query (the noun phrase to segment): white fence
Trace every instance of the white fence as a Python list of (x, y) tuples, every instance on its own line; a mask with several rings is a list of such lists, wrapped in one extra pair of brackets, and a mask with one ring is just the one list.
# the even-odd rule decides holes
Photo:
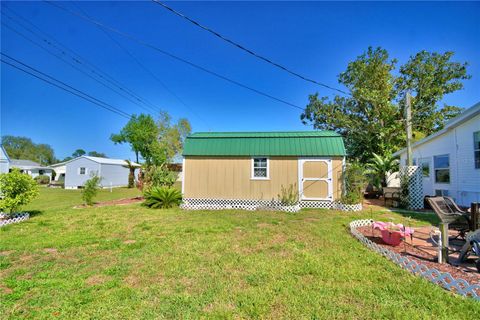
[[(15, 223), (18, 223), (29, 219), (30, 217), (29, 213), (18, 213), (8, 219), (0, 220), (0, 227), (4, 227), (3, 226)], [(1, 213), (0, 214), (0, 218), (5, 218), (6, 216), (5, 214)]]

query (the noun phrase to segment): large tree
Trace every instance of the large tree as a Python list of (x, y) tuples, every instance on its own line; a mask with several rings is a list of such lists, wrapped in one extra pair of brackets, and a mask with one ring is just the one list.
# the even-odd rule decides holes
[(7, 153), (10, 158), (15, 159), (31, 160), (39, 163), (43, 165), (49, 165), (57, 161), (54, 155), (54, 152), (51, 146), (47, 144), (37, 144), (33, 142), (30, 138), (7, 135), (2, 137), (2, 143)]
[(399, 74), (395, 74), (397, 61), (390, 58), (386, 49), (369, 47), (367, 51), (348, 64), (347, 69), (339, 75), (339, 82), (348, 89), (349, 95), (341, 96), (337, 95), (333, 98), (324, 97), (314, 94), (309, 97), (309, 103), (301, 117), (304, 124), (311, 124), (318, 129), (337, 131), (344, 136), (348, 153), (352, 157), (366, 163), (374, 153), (383, 156), (388, 155), (405, 145), (404, 122), (404, 97), (407, 90), (414, 95), (413, 112), (414, 131), (418, 139), (442, 127), (445, 121), (458, 114), (462, 109), (450, 106), (439, 108), (438, 103), (444, 95), (462, 88), (461, 80), (470, 78), (466, 73), (466, 65), (450, 61), (452, 53), (441, 54), (422, 52), (412, 57), (405, 65), (401, 66)]
[(191, 133), (191, 126), (188, 120), (184, 118), (179, 119), (176, 123), (172, 123), (171, 116), (166, 112), (161, 112), (159, 119), (157, 123), (159, 130), (159, 139), (160, 149), (164, 150), (166, 159), (167, 161), (171, 161), (174, 157), (182, 152), (183, 144), (185, 139), (187, 135)]
[(135, 154), (137, 163), (139, 160), (139, 155), (147, 162), (151, 161), (152, 157), (152, 147), (157, 141), (159, 130), (152, 116), (144, 114), (137, 115), (133, 115), (126, 125), (121, 129), (120, 133), (111, 135), (111, 140), (116, 144), (121, 144), (126, 143), (130, 144), (132, 150)]

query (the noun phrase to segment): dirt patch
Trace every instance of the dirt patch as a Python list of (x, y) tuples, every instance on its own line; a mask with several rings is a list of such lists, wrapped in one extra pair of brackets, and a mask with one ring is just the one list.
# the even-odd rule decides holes
[(94, 285), (98, 285), (102, 284), (108, 280), (108, 277), (103, 275), (93, 275), (85, 280), (86, 284), (93, 286)]
[(140, 283), (140, 281), (138, 277), (133, 275), (126, 276), (123, 280), (128, 286), (134, 288), (138, 288)]
[[(448, 272), (455, 278), (460, 278), (465, 280), (472, 284), (480, 284), (480, 273), (476, 272), (472, 258), (466, 263), (462, 263), (461, 265), (443, 264), (437, 262), (437, 256), (419, 246), (414, 245), (411, 244), (409, 238), (407, 241), (403, 241), (397, 246), (392, 246), (387, 244), (383, 241), (379, 230), (373, 230), (370, 226), (366, 226), (356, 229), (359, 231), (366, 237), (373, 242), (394, 252), (406, 257), (411, 260), (413, 260), (420, 264), (424, 264), (429, 268), (434, 268), (442, 272)], [(450, 257), (450, 261), (454, 262), (454, 258)]]
[(58, 250), (54, 248), (45, 248), (43, 251), (47, 253), (58, 253)]
[(12, 250), (8, 250), (6, 251), (0, 251), (0, 256), (7, 256), (14, 253), (16, 251)]
[(268, 228), (273, 226), (272, 224), (266, 223), (259, 223), (258, 222), (257, 227), (262, 228)]
[(136, 243), (136, 240), (126, 240), (122, 243), (127, 244), (132, 244)]
[[(141, 202), (145, 199), (142, 197), (136, 197), (134, 198), (127, 198), (114, 200), (102, 202), (95, 203), (92, 207), (100, 207), (118, 205), (127, 205)], [(87, 208), (91, 206), (83, 205), (78, 205), (78, 206), (73, 207), (77, 209), (80, 208)]]
[(8, 287), (2, 286), (0, 284), (0, 291), (1, 291), (5, 294), (11, 294), (13, 293), (13, 289), (12, 289)]
[(315, 222), (321, 220), (318, 218), (308, 217), (302, 220), (305, 220), (303, 221), (310, 222)]

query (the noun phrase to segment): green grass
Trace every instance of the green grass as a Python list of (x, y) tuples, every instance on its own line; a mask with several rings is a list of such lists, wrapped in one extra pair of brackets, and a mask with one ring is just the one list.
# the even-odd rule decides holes
[[(349, 235), (346, 226), (352, 219), (371, 218), (403, 222), (406, 218), (395, 212), (342, 213), (325, 210), (309, 210), (294, 214), (266, 212), (220, 211), (183, 212), (177, 209), (165, 210), (151, 210), (138, 205), (77, 209), (71, 208), (82, 201), (77, 191), (42, 189), (41, 197), (28, 207), (41, 212), (26, 222), (5, 227), (0, 230), (0, 319), (36, 318), (89, 319), (228, 318), (313, 319), (336, 318), (479, 319), (480, 303), (457, 296), (410, 274), (365, 247)], [(114, 189), (113, 193), (102, 191), (98, 201), (136, 195), (134, 190)], [(414, 223), (426, 224), (427, 220)]]

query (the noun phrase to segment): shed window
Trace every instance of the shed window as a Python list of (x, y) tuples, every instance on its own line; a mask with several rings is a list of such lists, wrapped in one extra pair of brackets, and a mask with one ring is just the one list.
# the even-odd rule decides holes
[(253, 158), (252, 161), (252, 178), (255, 179), (268, 179), (268, 158)]
[(86, 168), (84, 167), (80, 167), (79, 170), (79, 174), (81, 175), (85, 175), (86, 173)]
[(473, 133), (474, 137), (474, 159), (475, 167), (476, 169), (480, 169), (480, 131), (478, 131)]
[(438, 183), (450, 183), (450, 177), (449, 158), (449, 154), (445, 155), (434, 156), (434, 164), (435, 182)]

